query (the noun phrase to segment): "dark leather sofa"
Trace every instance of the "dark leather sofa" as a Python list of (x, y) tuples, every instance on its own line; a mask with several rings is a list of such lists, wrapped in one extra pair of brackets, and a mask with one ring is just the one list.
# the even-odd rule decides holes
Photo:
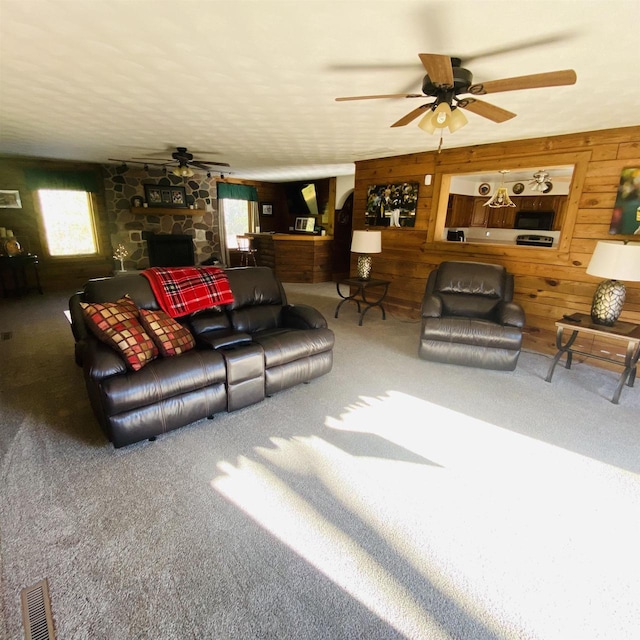
[(97, 420), (115, 448), (151, 438), (223, 411), (233, 411), (261, 401), (267, 396), (328, 373), (333, 365), (334, 334), (327, 326), (325, 318), (314, 308), (304, 305), (289, 305), (283, 287), (268, 267), (247, 267), (225, 269), (234, 298), (233, 304), (208, 309), (177, 319), (188, 327), (196, 339), (196, 348), (176, 356), (156, 359), (137, 371), (130, 371), (119, 353), (96, 338), (86, 325), (80, 302), (113, 302), (128, 294), (140, 309), (158, 310), (159, 306), (147, 278), (135, 273), (91, 280), (69, 300), (75, 344), (75, 361), (82, 367), (90, 402)]
[(497, 370), (515, 370), (520, 353), (525, 316), (522, 307), (512, 301), (514, 285), (513, 275), (499, 265), (474, 262), (461, 262), (450, 261), (442, 263), (430, 273), (422, 303), (422, 318), (419, 349), (419, 356), (425, 360)]

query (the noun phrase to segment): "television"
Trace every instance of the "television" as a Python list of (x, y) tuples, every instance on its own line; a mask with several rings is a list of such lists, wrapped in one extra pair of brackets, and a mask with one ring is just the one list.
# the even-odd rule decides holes
[(317, 216), (323, 213), (326, 203), (327, 196), (323, 197), (324, 189), (316, 182), (303, 181), (305, 182), (298, 182), (286, 183), (284, 187), (287, 203), (288, 211), (290, 215), (301, 216)]

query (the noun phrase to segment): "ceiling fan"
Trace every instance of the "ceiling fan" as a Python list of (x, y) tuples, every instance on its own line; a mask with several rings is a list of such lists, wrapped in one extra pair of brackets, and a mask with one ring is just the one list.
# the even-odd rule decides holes
[(171, 153), (171, 159), (167, 158), (133, 158), (128, 161), (108, 158), (111, 161), (138, 164), (160, 166), (167, 168), (176, 165), (171, 172), (175, 175), (181, 177), (190, 177), (194, 175), (192, 167), (196, 167), (209, 173), (212, 171), (220, 171), (219, 167), (231, 167), (228, 163), (209, 161), (207, 160), (195, 159), (192, 153), (188, 152), (187, 147), (177, 147), (175, 151)]
[(552, 190), (553, 186), (549, 173), (543, 170), (540, 170), (533, 174), (533, 179), (529, 182), (530, 190), (534, 191), (538, 191), (542, 193), (547, 193)]
[(336, 101), (364, 100), (386, 98), (432, 98), (432, 100), (414, 109), (391, 125), (391, 127), (405, 126), (420, 116), (424, 116), (417, 126), (430, 133), (447, 126), (452, 133), (467, 124), (467, 119), (460, 110), (465, 110), (498, 123), (506, 121), (516, 116), (516, 114), (500, 107), (478, 99), (477, 96), (500, 92), (575, 84), (577, 77), (575, 71), (570, 69), (515, 77), (474, 84), (472, 73), (461, 66), (462, 59), (445, 55), (420, 53), (419, 57), (427, 74), (422, 81), (422, 93), (387, 94), (360, 96), (338, 97)]

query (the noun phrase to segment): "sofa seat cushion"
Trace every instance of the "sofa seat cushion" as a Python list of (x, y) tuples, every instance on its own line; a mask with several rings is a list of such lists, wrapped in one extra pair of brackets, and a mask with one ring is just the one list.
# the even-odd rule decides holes
[(517, 350), (521, 348), (522, 334), (518, 328), (510, 326), (504, 326), (486, 320), (454, 317), (445, 318), (424, 318), (421, 339), (425, 341), (434, 341), (447, 342), (500, 349)]
[(220, 353), (212, 351), (193, 350), (172, 358), (159, 358), (135, 373), (128, 372), (105, 379), (102, 383), (104, 407), (107, 415), (112, 415), (163, 401), (170, 398), (209, 386), (225, 382), (226, 372), (224, 361)]
[(273, 329), (252, 334), (253, 341), (263, 346), (265, 357), (265, 365), (267, 369), (331, 350), (334, 346), (335, 338), (333, 332), (328, 329), (294, 330), (289, 329)]

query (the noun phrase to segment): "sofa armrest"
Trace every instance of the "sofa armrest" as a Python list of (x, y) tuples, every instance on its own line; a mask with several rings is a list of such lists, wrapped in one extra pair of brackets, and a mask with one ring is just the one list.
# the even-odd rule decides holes
[(83, 351), (83, 368), (86, 376), (92, 380), (99, 381), (117, 374), (127, 373), (128, 369), (124, 360), (114, 349), (103, 343), (94, 337), (88, 337), (85, 342), (85, 347)]
[(440, 318), (442, 315), (442, 307), (443, 309), (442, 301), (439, 295), (435, 294), (425, 295), (422, 302), (421, 315), (425, 318)]
[(308, 305), (301, 304), (299, 305), (287, 305), (282, 308), (281, 315), (281, 320), (282, 326), (286, 328), (305, 329), (320, 329), (327, 328), (327, 323), (325, 317), (316, 309)]
[(498, 309), (498, 322), (503, 325), (511, 326), (519, 328), (523, 328), (525, 323), (525, 316), (524, 311), (520, 305), (512, 302), (502, 303)]
[(71, 329), (76, 342), (81, 341), (86, 339), (89, 332), (86, 326), (83, 313), (80, 304), (83, 300), (83, 291), (78, 291), (71, 296), (68, 303), (71, 320)]

